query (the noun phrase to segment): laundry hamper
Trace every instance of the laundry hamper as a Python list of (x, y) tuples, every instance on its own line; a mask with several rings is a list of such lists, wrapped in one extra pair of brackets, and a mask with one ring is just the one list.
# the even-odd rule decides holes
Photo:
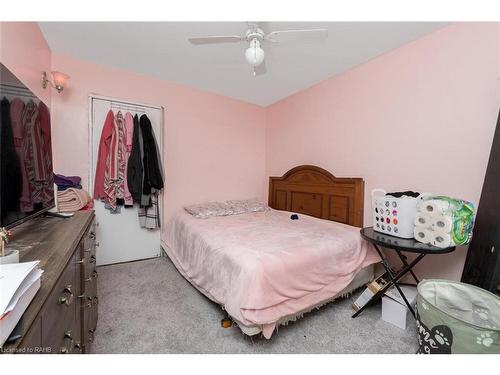
[(453, 353), (500, 353), (500, 298), (485, 290), (468, 284), (444, 280), (423, 280), (418, 284), (417, 307), (417, 325), (419, 345), (419, 353), (429, 354), (438, 353), (446, 354)]

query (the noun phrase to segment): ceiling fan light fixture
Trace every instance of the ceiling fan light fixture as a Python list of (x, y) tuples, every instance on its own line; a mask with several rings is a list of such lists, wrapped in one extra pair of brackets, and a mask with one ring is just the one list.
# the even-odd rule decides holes
[(255, 38), (250, 41), (250, 45), (249, 47), (245, 52), (245, 57), (247, 62), (254, 67), (258, 66), (263, 63), (265, 57), (265, 53), (263, 49), (261, 48), (259, 40)]
[(266, 33), (259, 27), (259, 22), (247, 22), (247, 29), (244, 35), (217, 35), (188, 38), (189, 42), (194, 45), (212, 44), (221, 43), (249, 42), (249, 46), (245, 52), (245, 60), (251, 65), (253, 69), (254, 76), (263, 74), (266, 72), (264, 60), (265, 58), (265, 53), (261, 45), (264, 41), (271, 43), (277, 43), (289, 41), (299, 41), (302, 39), (325, 39), (328, 35), (328, 29), (305, 29), (279, 30)]

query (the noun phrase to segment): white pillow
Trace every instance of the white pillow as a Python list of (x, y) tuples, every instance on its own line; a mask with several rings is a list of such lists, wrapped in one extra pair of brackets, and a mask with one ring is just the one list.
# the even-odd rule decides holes
[(226, 203), (222, 202), (208, 202), (206, 203), (188, 206), (185, 207), (185, 210), (189, 213), (195, 218), (204, 219), (214, 216), (224, 216), (233, 214), (231, 206)]
[(230, 207), (234, 214), (238, 214), (252, 212), (262, 212), (267, 210), (268, 206), (256, 199), (250, 199), (246, 200), (231, 200), (225, 201)]

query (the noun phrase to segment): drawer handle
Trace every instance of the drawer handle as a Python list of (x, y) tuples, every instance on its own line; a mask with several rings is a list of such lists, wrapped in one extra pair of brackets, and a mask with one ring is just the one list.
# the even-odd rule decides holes
[(83, 258), (82, 259), (75, 262), (75, 264), (83, 264), (85, 261), (85, 257)]
[(96, 305), (98, 305), (98, 298), (96, 295), (93, 300), (93, 304)]
[(78, 352), (80, 355), (82, 352), (82, 347), (80, 343), (78, 341), (74, 346), (74, 347)]
[(89, 329), (88, 333), (89, 331), (89, 335), (88, 340), (91, 344), (94, 340), (94, 335), (95, 329)]
[(91, 282), (93, 278), (92, 275), (91, 277), (86, 278), (85, 277), (84, 282)]
[(99, 241), (98, 243), (97, 241), (95, 244), (95, 247), (99, 247), (100, 245)]
[(92, 251), (90, 248), (89, 249), (85, 249), (84, 252), (89, 253)]
[[(72, 348), (74, 340), (73, 339), (71, 330), (64, 332), (64, 341), (68, 341), (69, 339), (69, 345), (61, 347), (60, 352), (62, 354), (66, 354), (71, 352), (71, 348)], [(68, 347), (69, 346), (69, 349)]]
[(95, 269), (92, 274), (93, 279), (94, 278), (98, 278), (98, 273)]
[(74, 295), (72, 291), (72, 285), (68, 285), (64, 288), (63, 293), (70, 295), (68, 297), (64, 296), (62, 296), (59, 298), (59, 302), (61, 305), (65, 305), (68, 306), (72, 303)]
[(92, 264), (96, 263), (96, 256), (92, 255), (90, 258), (90, 263)]
[(92, 240), (96, 239), (96, 237), (95, 233), (90, 233), (89, 238)]

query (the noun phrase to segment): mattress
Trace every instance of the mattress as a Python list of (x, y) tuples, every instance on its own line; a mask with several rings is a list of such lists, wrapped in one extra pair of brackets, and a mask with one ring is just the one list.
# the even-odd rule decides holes
[(266, 338), (270, 338), (277, 325), (336, 297), (353, 281), (358, 273), (370, 265), (379, 261), (379, 257), (372, 245), (361, 238), (359, 228), (298, 214), (299, 220), (290, 220), (290, 212), (271, 210), (263, 212), (249, 213), (204, 219), (197, 219), (185, 212), (180, 212), (169, 222), (162, 236), (162, 245), (174, 264), (182, 275), (201, 292), (224, 308), (231, 317), (242, 327), (257, 327)]

